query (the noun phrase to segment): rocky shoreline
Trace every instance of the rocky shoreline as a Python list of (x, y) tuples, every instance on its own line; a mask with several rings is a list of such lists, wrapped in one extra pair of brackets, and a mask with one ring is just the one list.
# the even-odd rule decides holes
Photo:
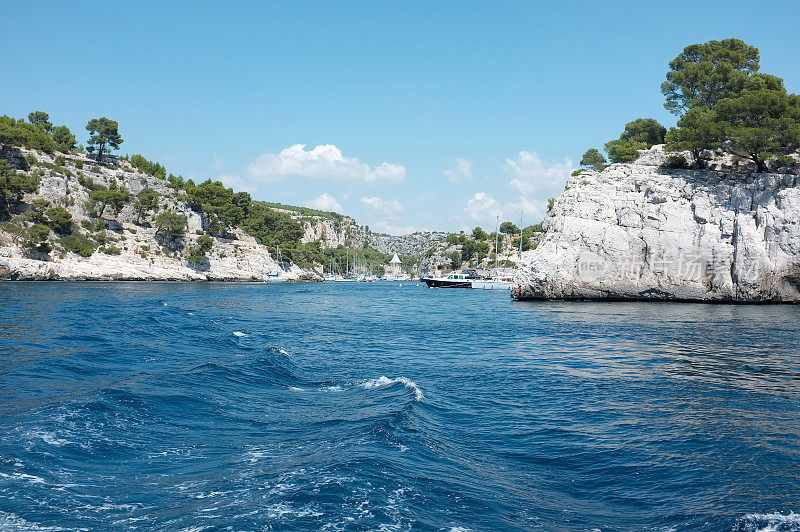
[(517, 299), (661, 300), (666, 301), (759, 303), (800, 303), (800, 176), (786, 173), (741, 173), (668, 168), (662, 146), (655, 146), (632, 164), (613, 164), (602, 172), (584, 171), (570, 179), (545, 220), (546, 234), (537, 249), (523, 254), (520, 279), (511, 296)]
[(244, 250), (240, 257), (222, 258), (218, 256), (209, 258), (205, 264), (189, 265), (185, 261), (164, 257), (143, 257), (135, 251), (127, 250), (118, 255), (95, 254), (87, 259), (71, 254), (63, 258), (55, 257), (45, 261), (28, 258), (17, 248), (3, 245), (0, 249), (0, 280), (25, 281), (203, 281), (226, 282), (260, 282), (267, 278), (276, 277), (289, 282), (322, 281), (322, 277), (312, 270), (306, 270), (293, 265), (280, 269), (274, 261), (266, 252), (255, 249)]

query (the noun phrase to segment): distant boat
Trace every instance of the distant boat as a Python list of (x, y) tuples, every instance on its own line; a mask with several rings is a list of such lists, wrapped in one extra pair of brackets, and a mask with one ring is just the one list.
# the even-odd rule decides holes
[(282, 262), (282, 257), (280, 251), (279, 246), (276, 246), (276, 262), (278, 266), (278, 271), (274, 274), (266, 276), (262, 278), (262, 282), (267, 283), (283, 283), (287, 282), (287, 279), (279, 275), (283, 273)]
[[(499, 231), (499, 217), (497, 215), (495, 237), (495, 255), (494, 276), (490, 278), (480, 279), (471, 281), (471, 288), (475, 289), (492, 290), (510, 290), (513, 284), (511, 277), (498, 276), (498, 261), (499, 249), (498, 245)], [(520, 236), (520, 247), (522, 240)]]
[(510, 290), (514, 283), (510, 279), (495, 277), (496, 278), (489, 279), (475, 280), (471, 281), (471, 288), (475, 289), (492, 290)]
[(483, 278), (479, 277), (475, 271), (475, 270), (466, 269), (456, 273), (457, 272), (452, 273), (446, 277), (425, 277), (421, 280), (426, 283), (429, 288), (472, 288), (472, 282), (475, 281), (483, 280)]

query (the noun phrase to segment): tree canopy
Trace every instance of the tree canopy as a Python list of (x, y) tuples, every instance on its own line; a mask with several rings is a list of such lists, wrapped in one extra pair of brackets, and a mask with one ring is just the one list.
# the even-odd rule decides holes
[(51, 132), (53, 126), (49, 119), (49, 114), (42, 111), (34, 111), (28, 114), (28, 118), (31, 124), (35, 126), (40, 127), (46, 131)]
[(163, 211), (156, 216), (155, 221), (156, 233), (170, 237), (176, 237), (184, 234), (187, 229), (187, 220), (186, 216), (172, 211)]
[(96, 153), (97, 160), (101, 161), (104, 154), (108, 152), (112, 149), (118, 149), (123, 140), (118, 131), (118, 123), (105, 117), (90, 119), (85, 129), (90, 133), (87, 149), (90, 153)]
[(758, 71), (760, 58), (758, 49), (734, 38), (711, 42), (689, 45), (675, 58), (670, 62), (666, 80), (660, 88), (666, 99), (664, 107), (675, 114), (682, 114), (692, 108), (699, 106), (713, 107), (720, 99), (738, 97), (747, 86), (749, 77)]
[(595, 148), (589, 148), (583, 155), (580, 161), (580, 165), (587, 168), (591, 168), (597, 171), (602, 171), (606, 166), (607, 161), (603, 155)]
[(480, 227), (475, 227), (472, 232), (472, 236), (477, 240), (485, 240), (488, 238), (488, 234)]
[(145, 188), (137, 195), (137, 199), (134, 205), (134, 209), (137, 216), (137, 223), (141, 223), (141, 218), (146, 217), (150, 211), (156, 211), (158, 208), (159, 194), (154, 190), (150, 188)]
[(140, 154), (135, 154), (128, 159), (131, 165), (149, 175), (162, 179), (166, 179), (167, 175), (165, 167), (159, 163), (150, 161)]
[(75, 149), (76, 143), (76, 139), (67, 126), (62, 125), (52, 129), (52, 137), (58, 151), (68, 153)]
[(25, 193), (31, 193), (37, 191), (39, 187), (39, 179), (35, 175), (18, 172), (11, 167), (6, 159), (0, 159), (0, 219), (5, 219), (21, 201)]
[(604, 147), (609, 156), (609, 160), (614, 163), (623, 163), (635, 161), (638, 156), (638, 151), (648, 149), (654, 145), (663, 143), (665, 138), (666, 128), (652, 118), (640, 118), (626, 124), (623, 131), (618, 139), (607, 142)]
[(767, 161), (776, 156), (787, 156), (800, 147), (800, 104), (797, 95), (787, 93), (780, 78), (759, 72), (759, 50), (737, 39), (725, 39), (686, 47), (683, 53), (670, 63), (671, 69), (662, 90), (667, 97), (666, 107), (682, 115), (677, 124), (666, 136), (667, 149), (673, 151), (690, 151), (695, 166), (702, 167), (709, 156), (717, 149), (751, 160), (759, 172), (769, 171)]
[(52, 246), (48, 241), (50, 229), (47, 225), (37, 223), (25, 230), (23, 242), (22, 243), (24, 246), (45, 253), (52, 251)]
[(509, 221), (505, 221), (500, 224), (499, 229), (500, 232), (506, 234), (519, 234), (519, 229), (516, 225)]
[(678, 120), (676, 128), (671, 128), (666, 135), (666, 149), (670, 151), (688, 151), (693, 155), (695, 165), (702, 167), (709, 151), (721, 146), (720, 140), (722, 136), (715, 111), (705, 106), (691, 108)]
[(776, 155), (790, 153), (800, 148), (800, 96), (776, 90), (762, 89), (755, 91), (749, 91), (737, 98), (727, 98), (718, 102), (716, 109), (723, 148), (732, 153), (749, 159), (755, 163), (758, 172), (768, 172), (766, 161)]
[(89, 205), (99, 219), (102, 216), (107, 206), (111, 206), (115, 214), (118, 214), (130, 198), (130, 193), (126, 187), (118, 188), (113, 181), (111, 185), (108, 189), (96, 185), (96, 189), (91, 192), (89, 198)]

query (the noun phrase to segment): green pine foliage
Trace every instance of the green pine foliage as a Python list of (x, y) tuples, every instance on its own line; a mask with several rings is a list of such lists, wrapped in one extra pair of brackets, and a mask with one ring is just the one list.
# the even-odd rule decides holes
[(130, 200), (130, 193), (128, 189), (123, 187), (119, 187), (112, 181), (111, 185), (108, 189), (100, 185), (94, 185), (94, 189), (89, 196), (89, 201), (87, 205), (94, 216), (101, 218), (107, 207), (111, 207), (115, 215), (119, 213), (122, 209)]
[(140, 154), (135, 154), (128, 159), (131, 165), (148, 175), (162, 179), (166, 179), (167, 175), (165, 167), (159, 163), (150, 161)]
[[(580, 162), (580, 165), (585, 168), (590, 168), (601, 172), (606, 166), (607, 162), (604, 156), (595, 148), (589, 148), (583, 155)], [(578, 170), (572, 174), (576, 175), (581, 171)]]
[(624, 130), (618, 139), (607, 142), (604, 147), (612, 163), (625, 163), (635, 161), (638, 157), (638, 151), (648, 149), (654, 145), (664, 143), (666, 128), (653, 119), (640, 118), (626, 124)]
[(759, 72), (759, 50), (737, 39), (727, 39), (688, 46), (672, 63), (662, 90), (667, 98), (666, 107), (681, 116), (676, 127), (671, 129), (666, 136), (667, 149), (673, 151), (688, 151), (692, 155), (694, 167), (703, 167), (710, 156), (717, 151), (723, 151), (751, 161), (759, 173), (769, 171), (771, 160), (777, 166), (796, 162), (792, 155), (800, 148), (800, 96), (787, 93), (781, 78)]
[(11, 167), (6, 159), (0, 159), (0, 220), (5, 220), (14, 212), (18, 209), (25, 194), (35, 192), (39, 189), (40, 180), (38, 176), (33, 173), (29, 174), (18, 172)]
[(150, 188), (144, 188), (137, 196), (137, 198), (134, 204), (134, 210), (137, 216), (136, 224), (141, 223), (142, 218), (147, 216), (151, 211), (157, 211), (158, 209), (160, 196), (156, 191)]
[(96, 154), (97, 161), (102, 161), (104, 155), (114, 149), (118, 149), (123, 140), (118, 131), (118, 123), (105, 117), (92, 119), (88, 122), (86, 129), (90, 135), (87, 145), (87, 149), (90, 154)]
[(176, 237), (184, 235), (187, 230), (187, 220), (186, 216), (172, 211), (163, 211), (156, 216), (155, 221), (156, 233), (169, 237)]
[(47, 225), (36, 223), (24, 231), (22, 243), (24, 247), (44, 253), (49, 253), (52, 249), (52, 245), (48, 242), (50, 231), (50, 229)]
[(78, 233), (76, 233), (71, 235), (63, 237), (59, 240), (61, 247), (68, 252), (73, 252), (83, 257), (90, 257), (94, 252), (96, 248), (96, 244), (88, 238)]
[(73, 221), (72, 216), (64, 207), (58, 206), (47, 210), (46, 213), (49, 225), (55, 233), (62, 235), (69, 235), (72, 231)]

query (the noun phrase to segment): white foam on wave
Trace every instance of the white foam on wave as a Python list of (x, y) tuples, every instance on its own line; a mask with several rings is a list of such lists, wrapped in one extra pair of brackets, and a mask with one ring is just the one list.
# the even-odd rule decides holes
[(32, 439), (39, 439), (43, 440), (47, 444), (60, 447), (66, 445), (75, 445), (76, 443), (65, 439), (59, 438), (53, 433), (44, 431), (30, 431), (26, 436)]
[(304, 388), (300, 387), (293, 386), (289, 386), (289, 390), (297, 392), (314, 391), (340, 392), (344, 389), (340, 386), (336, 385), (334, 386), (330, 386), (313, 389)]
[(765, 514), (747, 514), (743, 517), (745, 529), (744, 530), (756, 532), (787, 532), (800, 530), (800, 515), (791, 511), (787, 514), (783, 514), (777, 512)]
[(250, 335), (240, 331), (235, 331), (234, 333), (233, 331), (233, 335), (237, 337), (246, 337)]
[(424, 395), (422, 391), (414, 381), (404, 377), (399, 377), (391, 379), (384, 376), (382, 376), (376, 379), (370, 379), (361, 383), (361, 386), (366, 389), (380, 388), (399, 383), (403, 384), (407, 388), (414, 392), (415, 400), (418, 402), (424, 400)]
[(16, 472), (11, 474), (0, 472), (0, 477), (5, 478), (17, 480), (21, 480), (29, 482), (32, 484), (47, 484), (44, 478), (37, 476), (24, 473), (20, 473)]
[(6, 513), (0, 510), (0, 530), (17, 532), (24, 531), (56, 531), (67, 530), (60, 527), (47, 527), (30, 522), (12, 513)]

